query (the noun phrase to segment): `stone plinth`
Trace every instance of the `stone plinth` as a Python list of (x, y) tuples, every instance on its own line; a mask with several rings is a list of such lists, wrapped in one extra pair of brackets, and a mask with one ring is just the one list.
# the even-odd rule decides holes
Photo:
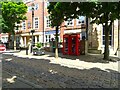
[(120, 49), (118, 49), (117, 54), (120, 59)]

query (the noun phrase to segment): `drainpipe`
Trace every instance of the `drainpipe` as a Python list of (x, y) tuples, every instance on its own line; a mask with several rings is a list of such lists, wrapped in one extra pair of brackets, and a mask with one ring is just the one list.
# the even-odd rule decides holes
[(44, 24), (45, 26), (44, 21), (44, 0), (43, 3), (43, 47), (44, 45), (44, 41), (45, 31), (44, 28), (45, 30)]
[(118, 50), (120, 50), (120, 20), (118, 20)]

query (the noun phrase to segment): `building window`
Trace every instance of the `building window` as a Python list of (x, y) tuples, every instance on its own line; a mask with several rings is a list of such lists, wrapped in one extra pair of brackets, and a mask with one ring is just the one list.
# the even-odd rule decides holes
[(49, 1), (48, 3), (47, 1), (47, 8), (50, 4)]
[[(34, 5), (34, 10), (38, 10), (39, 8), (39, 4), (38, 3)], [(28, 6), (28, 12), (32, 11), (32, 6)]]
[(8, 37), (1, 37), (1, 41), (4, 43), (7, 43), (8, 41)]
[[(111, 25), (109, 36), (109, 45), (112, 46), (112, 42), (113, 34), (112, 27)], [(103, 31), (102, 40), (102, 44), (105, 45), (105, 30), (103, 25)]]
[(28, 29), (32, 28), (31, 27), (31, 22), (29, 20), (28, 25)]
[(76, 24), (78, 25), (85, 24), (85, 17), (83, 16), (79, 16), (77, 20), (76, 18)]
[(33, 2), (35, 0), (23, 0), (24, 4), (25, 3)]
[(25, 30), (26, 29), (26, 25), (24, 20), (22, 23), (22, 29)]
[(67, 19), (69, 20), (65, 21), (65, 25), (69, 26), (73, 26), (74, 24), (74, 19)]
[(45, 2), (45, 8), (46, 8), (51, 4), (48, 2), (49, 1)]
[(30, 6), (28, 6), (28, 11), (29, 13), (32, 9), (32, 7)]
[(35, 18), (34, 21), (34, 28), (37, 28), (38, 30), (38, 25), (39, 27), (38, 23), (39, 25), (38, 18)]
[(39, 4), (37, 3), (36, 5), (35, 3), (34, 10), (38, 10), (39, 8)]
[(51, 22), (49, 18), (49, 16), (47, 16), (46, 19), (46, 27), (50, 27)]

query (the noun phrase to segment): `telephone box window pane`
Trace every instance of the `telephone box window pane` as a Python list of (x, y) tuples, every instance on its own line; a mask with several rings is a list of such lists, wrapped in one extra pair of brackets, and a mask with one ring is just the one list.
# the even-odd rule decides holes
[(64, 44), (65, 48), (64, 46), (65, 49), (65, 52), (68, 52), (68, 38), (65, 38), (64, 41), (65, 46)]

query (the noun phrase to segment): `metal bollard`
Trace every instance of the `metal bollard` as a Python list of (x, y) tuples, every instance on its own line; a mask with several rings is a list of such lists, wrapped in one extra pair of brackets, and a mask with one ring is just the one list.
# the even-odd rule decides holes
[(26, 47), (26, 55), (28, 55), (28, 47)]

